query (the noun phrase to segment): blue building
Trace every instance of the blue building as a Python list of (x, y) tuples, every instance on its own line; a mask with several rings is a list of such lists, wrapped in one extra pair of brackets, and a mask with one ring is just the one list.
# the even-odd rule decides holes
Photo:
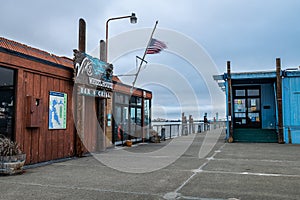
[(287, 143), (300, 144), (300, 68), (281, 70), (280, 59), (276, 59), (276, 71), (264, 71), (235, 73), (231, 73), (230, 66), (230, 62), (227, 62), (227, 73), (213, 77), (218, 83), (221, 88), (226, 94), (226, 104), (227, 126), (226, 138), (230, 142), (270, 142)]

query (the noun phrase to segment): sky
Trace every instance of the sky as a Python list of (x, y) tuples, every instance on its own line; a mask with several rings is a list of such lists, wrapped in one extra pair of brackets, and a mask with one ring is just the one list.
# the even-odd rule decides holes
[[(80, 18), (85, 19), (87, 26), (87, 53), (98, 55), (99, 41), (105, 38), (105, 24), (107, 19), (136, 13), (138, 24), (132, 24), (126, 19), (111, 21), (109, 27), (110, 48), (125, 46), (129, 46), (124, 39), (128, 34), (138, 34), (140, 30), (146, 34), (130, 38), (127, 42), (131, 44), (137, 42), (137, 37), (144, 40), (146, 44), (150, 33), (157, 19), (159, 22), (154, 37), (167, 43), (168, 48), (160, 54), (147, 56), (148, 65), (143, 66), (137, 85), (153, 92), (153, 118), (160, 117), (174, 119), (180, 118), (181, 112), (193, 115), (195, 119), (202, 117), (205, 112), (209, 112), (209, 117), (213, 117), (217, 111), (223, 117), (225, 107), (224, 95), (215, 93), (206, 76), (212, 73), (223, 74), (226, 69), (226, 61), (231, 61), (232, 72), (260, 70), (275, 70), (275, 58), (280, 57), (282, 61), (282, 68), (292, 68), (300, 66), (300, 28), (299, 24), (300, 14), (300, 1), (294, 0), (189, 0), (154, 0), (150, 1), (134, 0), (115, 0), (111, 1), (97, 0), (40, 0), (13, 0), (7, 1), (1, 0), (0, 17), (0, 36), (44, 50), (59, 56), (73, 57), (72, 50), (78, 47), (78, 22)], [(111, 60), (114, 66), (114, 73), (120, 75), (132, 72), (136, 69), (136, 56), (143, 57), (143, 45), (137, 45)], [(130, 77), (120, 77), (126, 84), (131, 84)], [(221, 99), (222, 105), (217, 104), (212, 106), (214, 99)], [(113, 37), (117, 42), (120, 37), (123, 44), (114, 42)], [(196, 52), (204, 57), (191, 56)], [(181, 39), (176, 43), (175, 38)], [(113, 56), (113, 50), (109, 53)], [(208, 73), (207, 68), (211, 69)]]

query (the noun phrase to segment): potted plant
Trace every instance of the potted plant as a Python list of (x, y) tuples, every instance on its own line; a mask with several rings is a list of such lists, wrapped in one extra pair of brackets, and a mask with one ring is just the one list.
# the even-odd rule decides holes
[(26, 154), (23, 154), (19, 147), (17, 143), (12, 141), (8, 138), (2, 135), (0, 135), (0, 174), (9, 174), (9, 175), (23, 172), (23, 167), (25, 162), (26, 156)]

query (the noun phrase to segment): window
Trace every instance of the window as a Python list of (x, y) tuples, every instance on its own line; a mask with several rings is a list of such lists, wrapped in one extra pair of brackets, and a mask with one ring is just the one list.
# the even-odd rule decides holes
[(136, 97), (132, 96), (131, 95), (130, 102), (131, 105), (136, 105)]
[(15, 139), (13, 137), (13, 132), (14, 112), (14, 100), (15, 96), (14, 75), (14, 70), (9, 69), (2, 67), (0, 67), (0, 134), (2, 134), (11, 139)]
[(248, 89), (247, 91), (247, 95), (250, 96), (259, 96), (259, 89)]
[(138, 106), (142, 106), (142, 98), (138, 97), (135, 99), (137, 100), (137, 104)]
[(245, 96), (245, 90), (243, 89), (244, 90), (239, 89), (237, 90), (235, 90), (235, 96)]
[(150, 136), (150, 113), (151, 115), (150, 111), (151, 113), (150, 106), (150, 101), (149, 99), (145, 99), (144, 102), (144, 118), (145, 136), (148, 140)]

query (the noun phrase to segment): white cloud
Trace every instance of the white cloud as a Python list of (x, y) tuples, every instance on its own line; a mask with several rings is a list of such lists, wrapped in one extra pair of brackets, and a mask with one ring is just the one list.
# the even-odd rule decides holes
[[(1, 26), (0, 35), (50, 52), (54, 54), (72, 57), (72, 50), (78, 46), (78, 18), (85, 18), (87, 25), (87, 51), (91, 52), (98, 48), (99, 40), (105, 38), (105, 23), (108, 18), (127, 15), (134, 11), (138, 18), (138, 23), (134, 25), (130, 24), (128, 20), (110, 22), (109, 29), (109, 36), (112, 37), (129, 30), (154, 27), (154, 21), (159, 20), (158, 28), (177, 31), (194, 40), (206, 50), (218, 67), (218, 73), (223, 73), (226, 68), (226, 60), (232, 60), (232, 71), (249, 71), (261, 69), (275, 69), (275, 58), (280, 56), (284, 67), (290, 67), (299, 66), (300, 38), (299, 13), (300, 1), (290, 0), (283, 1), (279, 0), (267, 0), (263, 1), (255, 0), (227, 0), (223, 1), (215, 0), (189, 0), (185, 1), (179, 0), (155, 0), (151, 1), (129, 0), (120, 1), (68, 0), (39, 1), (29, 0), (25, 1), (19, 0), (1, 1), (0, 22)], [(198, 87), (197, 75), (191, 70), (183, 71), (179, 69), (178, 64), (186, 66), (192, 63), (185, 63), (184, 58), (180, 60), (174, 58), (170, 59), (166, 55), (151, 58), (151, 62), (171, 66), (183, 75), (183, 77), (188, 77), (190, 85), (201, 104), (207, 104), (206, 97), (201, 98), (205, 87)], [(130, 60), (122, 59), (122, 67), (131, 64), (131, 68), (135, 68), (135, 55), (129, 54), (134, 56)], [(190, 57), (200, 56), (193, 53), (193, 47), (190, 51)], [(157, 102), (164, 107), (164, 102)]]

